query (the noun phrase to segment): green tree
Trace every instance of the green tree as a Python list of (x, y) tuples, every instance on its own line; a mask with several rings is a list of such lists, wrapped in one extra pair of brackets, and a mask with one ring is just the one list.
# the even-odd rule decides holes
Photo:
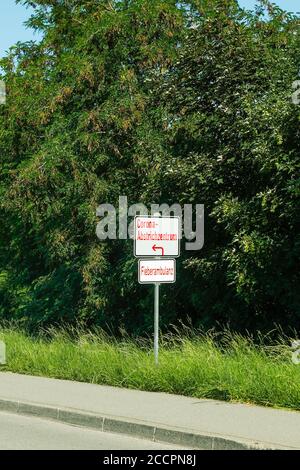
[(180, 60), (163, 85), (166, 104), (168, 108), (174, 157), (168, 183), (183, 199), (204, 202), (206, 207), (205, 248), (199, 253), (187, 258), (185, 266), (193, 275), (191, 292), (196, 315), (210, 326), (216, 321), (250, 329), (269, 328), (273, 322), (300, 328), (299, 255), (300, 242), (299, 233), (299, 110), (291, 101), (292, 82), (297, 75), (299, 61), (299, 20), (264, 1), (254, 14), (245, 13), (231, 0), (214, 2), (215, 8), (200, 19), (190, 31), (180, 53)]
[(18, 318), (32, 326), (81, 321), (114, 329), (124, 327), (135, 334), (152, 330), (152, 289), (138, 285), (131, 241), (100, 242), (95, 236), (95, 208), (104, 201), (117, 205), (119, 195), (126, 195), (130, 203), (204, 203), (206, 211), (205, 246), (201, 252), (185, 252), (180, 262), (177, 285), (163, 289), (164, 316), (162, 320), (165, 325), (190, 317), (197, 324), (208, 326), (230, 322), (234, 328), (269, 328), (274, 320), (285, 326), (300, 326), (299, 272), (299, 108), (291, 102), (292, 86), (299, 69), (299, 21), (268, 2), (261, 1), (255, 12), (244, 12), (234, 0), (193, 0), (178, 3), (174, 0), (41, 0), (20, 1), (34, 6), (36, 10), (28, 24), (44, 33), (41, 43), (18, 43), (0, 63), (8, 92), (7, 104), (0, 107), (0, 215), (1, 219), (0, 240), (0, 316)]
[[(137, 181), (136, 160), (150, 158), (147, 148), (155, 155), (155, 145), (161, 146), (161, 139), (146, 121), (151, 94), (148, 76), (159, 78), (176, 54), (176, 44), (182, 34), (183, 14), (174, 1), (82, 1), (26, 1), (36, 7), (36, 12), (28, 24), (43, 31), (44, 37), (40, 44), (18, 44), (2, 62), (5, 80), (8, 85), (8, 103), (1, 111), (1, 207), (3, 224), (1, 242), (1, 253), (3, 268), (17, 292), (22, 291), (22, 298), (13, 309), (13, 314), (36, 324), (81, 318), (88, 322), (119, 325), (124, 321), (130, 322), (126, 310), (131, 302), (127, 293), (133, 286), (133, 265), (126, 254), (132, 252), (130, 242), (100, 244), (95, 235), (96, 218), (94, 209), (102, 202), (117, 203), (119, 194), (125, 194), (133, 201), (139, 201), (139, 185), (144, 184), (141, 174)], [(131, 315), (136, 323), (136, 316), (131, 306)], [(120, 275), (124, 284), (120, 286)]]

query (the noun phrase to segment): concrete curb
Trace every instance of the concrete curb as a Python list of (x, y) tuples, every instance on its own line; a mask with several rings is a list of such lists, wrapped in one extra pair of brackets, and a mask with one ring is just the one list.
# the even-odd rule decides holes
[(26, 402), (17, 401), (6, 399), (0, 399), (0, 410), (17, 414), (34, 416), (54, 420), (65, 423), (95, 429), (104, 432), (123, 434), (158, 442), (164, 442), (184, 446), (191, 449), (214, 450), (261, 450), (294, 449), (266, 443), (242, 440), (231, 437), (223, 437), (207, 434), (202, 434), (190, 432), (180, 429), (171, 429), (166, 427), (153, 425), (124, 418), (120, 418), (96, 414), (83, 411), (65, 408), (60, 408)]

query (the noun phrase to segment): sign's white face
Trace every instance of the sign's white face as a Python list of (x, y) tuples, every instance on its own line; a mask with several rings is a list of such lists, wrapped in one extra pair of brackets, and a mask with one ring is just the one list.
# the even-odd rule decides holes
[(137, 216), (135, 219), (134, 246), (134, 254), (136, 257), (149, 256), (154, 257), (159, 256), (179, 257), (181, 231), (180, 228), (180, 221), (178, 217), (149, 217)]
[(139, 262), (139, 283), (143, 284), (162, 283), (174, 283), (176, 279), (176, 263), (174, 259), (140, 259)]

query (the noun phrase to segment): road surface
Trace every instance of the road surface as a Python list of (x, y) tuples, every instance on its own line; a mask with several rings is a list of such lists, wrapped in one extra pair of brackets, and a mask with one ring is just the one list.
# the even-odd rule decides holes
[(35, 417), (31, 417), (0, 412), (0, 450), (169, 450), (181, 449), (178, 446), (152, 442), (127, 436), (101, 432), (48, 420)]

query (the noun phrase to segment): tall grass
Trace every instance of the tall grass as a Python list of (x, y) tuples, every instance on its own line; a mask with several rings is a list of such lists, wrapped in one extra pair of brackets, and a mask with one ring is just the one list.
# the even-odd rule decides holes
[(80, 330), (51, 330), (37, 337), (32, 337), (16, 328), (0, 328), (0, 339), (6, 342), (8, 363), (2, 369), (20, 373), (43, 376), (152, 391), (160, 391), (196, 397), (246, 402), (270, 406), (285, 407), (300, 410), (300, 365), (292, 364), (290, 342), (286, 339), (279, 340), (272, 346), (266, 346), (263, 340), (258, 344), (251, 339), (227, 332), (220, 336), (214, 333), (204, 334), (186, 329), (184, 333), (162, 336), (161, 341), (159, 367), (154, 366), (151, 340), (114, 339), (101, 332), (85, 332)]

